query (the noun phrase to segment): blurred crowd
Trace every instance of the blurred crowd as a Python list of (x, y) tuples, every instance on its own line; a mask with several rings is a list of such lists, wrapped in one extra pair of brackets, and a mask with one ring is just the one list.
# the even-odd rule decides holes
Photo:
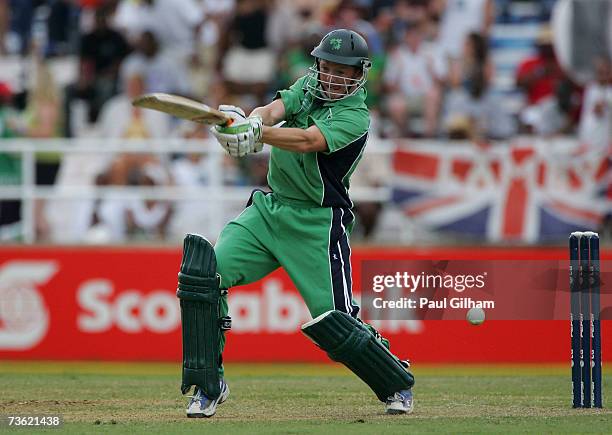
[[(476, 142), (505, 139), (524, 133), (540, 135), (575, 134), (595, 145), (606, 146), (612, 130), (612, 71), (609, 58), (603, 55), (595, 61), (595, 79), (585, 87), (576, 84), (559, 66), (552, 47), (552, 32), (547, 24), (554, 1), (531, 2), (538, 7), (542, 25), (534, 42), (536, 50), (516, 66), (515, 85), (524, 98), (519, 112), (510, 110), (493, 84), (496, 73), (490, 45), (493, 23), (503, 20), (511, 0), (45, 0), (0, 0), (0, 55), (22, 56), (32, 60), (33, 85), (17, 91), (0, 82), (0, 137), (86, 137), (142, 139), (175, 137), (206, 138), (207, 130), (175, 122), (164, 115), (131, 107), (132, 98), (146, 92), (169, 92), (204, 101), (210, 105), (237, 104), (247, 111), (272, 99), (277, 89), (288, 87), (312, 65), (311, 50), (325, 33), (334, 28), (352, 28), (367, 38), (373, 63), (367, 86), (373, 134), (385, 138), (427, 138), (466, 139)], [(90, 161), (86, 183), (94, 185), (196, 185), (202, 182), (198, 168), (203, 164), (201, 155), (177, 155), (168, 160), (154, 155), (124, 155)], [(83, 226), (96, 238), (115, 241), (136, 235), (165, 239), (176, 209), (163, 201), (93, 202), (83, 209)], [(227, 158), (226, 183), (240, 185), (265, 185), (265, 155), (239, 161)], [(36, 184), (55, 184), (62, 162), (60, 154), (41, 153), (36, 156)], [(50, 59), (69, 57), (78, 59), (78, 73), (73, 81), (61, 87), (48, 66)], [(22, 176), (17, 155), (0, 154), (0, 184), (15, 184)], [(49, 225), (42, 200), (34, 207), (38, 240), (49, 239)], [(0, 225), (19, 221), (19, 201), (1, 201)], [(365, 204), (362, 218), (365, 223), (379, 210)]]

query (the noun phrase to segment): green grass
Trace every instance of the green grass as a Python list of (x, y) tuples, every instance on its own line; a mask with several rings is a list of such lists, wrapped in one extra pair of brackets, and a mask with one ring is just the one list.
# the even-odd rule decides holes
[[(316, 433), (354, 434), (393, 433), (612, 433), (612, 410), (571, 409), (569, 368), (565, 366), (509, 365), (481, 366), (414, 366), (417, 383), (415, 387), (415, 413), (410, 416), (386, 416), (383, 407), (360, 381), (339, 365), (229, 364), (226, 371), (231, 390), (230, 400), (219, 407), (217, 415), (210, 419), (188, 419), (183, 416), (186, 399), (179, 394), (180, 372), (177, 364), (0, 362), (0, 415), (27, 415), (62, 414), (65, 425), (55, 432), (80, 434), (93, 432), (166, 434), (179, 433), (232, 434), (236, 433), (289, 434)], [(4, 426), (0, 430), (18, 433), (38, 433), (39, 430), (11, 430)], [(606, 385), (612, 385), (612, 377), (607, 373), (604, 377), (604, 401)]]

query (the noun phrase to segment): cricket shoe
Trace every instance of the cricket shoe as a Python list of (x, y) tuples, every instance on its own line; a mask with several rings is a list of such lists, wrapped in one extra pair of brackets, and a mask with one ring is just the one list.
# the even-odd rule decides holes
[(216, 412), (217, 406), (227, 400), (230, 391), (227, 383), (223, 380), (220, 381), (221, 388), (221, 392), (218, 398), (213, 400), (207, 397), (201, 389), (197, 387), (195, 389), (194, 394), (191, 398), (186, 411), (187, 417), (192, 418), (212, 417)]
[(386, 401), (386, 414), (411, 414), (413, 411), (413, 396), (412, 392), (409, 388), (408, 390), (402, 390), (387, 398)]

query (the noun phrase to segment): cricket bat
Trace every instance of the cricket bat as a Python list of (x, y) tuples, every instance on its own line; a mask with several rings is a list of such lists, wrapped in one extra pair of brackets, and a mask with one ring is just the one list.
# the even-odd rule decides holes
[(233, 121), (233, 119), (221, 111), (214, 109), (202, 103), (180, 96), (162, 93), (150, 93), (139, 96), (132, 101), (133, 106), (154, 110), (166, 113), (176, 117), (194, 122), (211, 125), (220, 125), (229, 126)]

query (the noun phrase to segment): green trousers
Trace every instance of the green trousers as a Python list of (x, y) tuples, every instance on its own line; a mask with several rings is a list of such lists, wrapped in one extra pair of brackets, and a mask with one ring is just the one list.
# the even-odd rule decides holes
[[(350, 257), (351, 253), (348, 238), (353, 227), (354, 217), (351, 211), (345, 208), (314, 207), (309, 204), (279, 197), (275, 194), (256, 191), (252, 196), (248, 206), (238, 217), (227, 224), (222, 231), (215, 246), (218, 267), (217, 271), (221, 276), (221, 288), (225, 289), (256, 282), (281, 266), (286, 271), (304, 300), (313, 318), (329, 310), (339, 310), (355, 316), (360, 308), (353, 299)], [(227, 295), (221, 299), (221, 317), (228, 314)], [(221, 337), (221, 351), (225, 343), (225, 337)]]

